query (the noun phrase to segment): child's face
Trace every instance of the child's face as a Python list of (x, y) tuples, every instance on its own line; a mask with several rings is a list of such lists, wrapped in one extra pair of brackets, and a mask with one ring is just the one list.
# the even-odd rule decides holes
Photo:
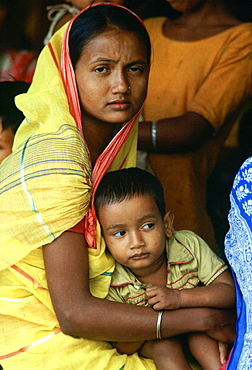
[(130, 198), (121, 202), (102, 206), (98, 211), (98, 215), (102, 228), (102, 232), (107, 246), (113, 257), (121, 264), (128, 267), (137, 276), (141, 276), (148, 275), (151, 270), (149, 266), (156, 266), (165, 259), (165, 249), (166, 217), (163, 220), (154, 199), (146, 195)]
[(81, 10), (88, 6), (92, 5), (91, 4), (103, 2), (110, 2), (119, 4), (123, 4), (124, 2), (124, 0), (111, 0), (113, 1), (105, 0), (71, 0), (73, 1), (69, 0), (66, 2), (71, 2), (72, 5), (76, 7), (76, 8)]
[(4, 130), (3, 131), (2, 120), (0, 116), (0, 164), (12, 151), (12, 147), (14, 138), (14, 134), (11, 128), (10, 127)]

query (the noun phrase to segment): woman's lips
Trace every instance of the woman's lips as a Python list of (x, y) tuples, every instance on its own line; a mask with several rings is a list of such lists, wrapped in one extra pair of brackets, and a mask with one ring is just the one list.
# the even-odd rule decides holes
[(130, 102), (125, 100), (118, 100), (116, 101), (110, 102), (108, 105), (114, 109), (117, 110), (123, 110), (128, 109), (128, 108), (130, 104)]

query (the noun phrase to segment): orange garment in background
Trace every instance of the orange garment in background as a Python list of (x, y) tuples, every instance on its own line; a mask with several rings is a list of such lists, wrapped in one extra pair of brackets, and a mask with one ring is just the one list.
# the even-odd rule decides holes
[(169, 39), (162, 34), (162, 27), (166, 19), (165, 17), (149, 18), (145, 23), (151, 39), (153, 49), (152, 62), (147, 99), (143, 109), (144, 120), (151, 121), (183, 115), (187, 111), (195, 112), (207, 119), (213, 127), (214, 131), (212, 137), (199, 149), (192, 153), (178, 154), (149, 154), (148, 158), (154, 173), (160, 180), (164, 188), (167, 209), (172, 209), (175, 214), (174, 228), (178, 230), (185, 229), (192, 230), (203, 238), (211, 247), (215, 248), (214, 231), (209, 217), (206, 212), (206, 187), (208, 178), (217, 160), (218, 155), (245, 101), (252, 93), (252, 78), (251, 63), (252, 41), (252, 23), (244, 23), (211, 37), (202, 40), (190, 42), (183, 42)]

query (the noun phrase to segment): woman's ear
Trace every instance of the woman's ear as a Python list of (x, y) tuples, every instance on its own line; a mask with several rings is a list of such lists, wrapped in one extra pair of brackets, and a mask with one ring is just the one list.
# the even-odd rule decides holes
[(172, 235), (173, 223), (174, 219), (174, 215), (173, 210), (172, 212), (171, 210), (167, 212), (164, 217), (165, 231), (167, 237), (171, 237)]

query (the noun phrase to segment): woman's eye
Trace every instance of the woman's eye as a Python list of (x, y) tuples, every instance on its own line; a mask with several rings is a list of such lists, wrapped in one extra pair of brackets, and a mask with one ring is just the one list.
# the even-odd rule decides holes
[(143, 229), (151, 229), (154, 225), (154, 223), (147, 223), (149, 224), (145, 224), (143, 227)]
[(130, 72), (137, 73), (141, 73), (142, 72), (142, 68), (134, 66), (135, 67), (130, 67), (129, 70)]
[(100, 73), (105, 73), (109, 70), (108, 69), (107, 67), (96, 67), (95, 70), (95, 72)]
[(113, 234), (115, 237), (120, 237), (124, 235), (125, 235), (126, 232), (124, 231), (119, 231)]

